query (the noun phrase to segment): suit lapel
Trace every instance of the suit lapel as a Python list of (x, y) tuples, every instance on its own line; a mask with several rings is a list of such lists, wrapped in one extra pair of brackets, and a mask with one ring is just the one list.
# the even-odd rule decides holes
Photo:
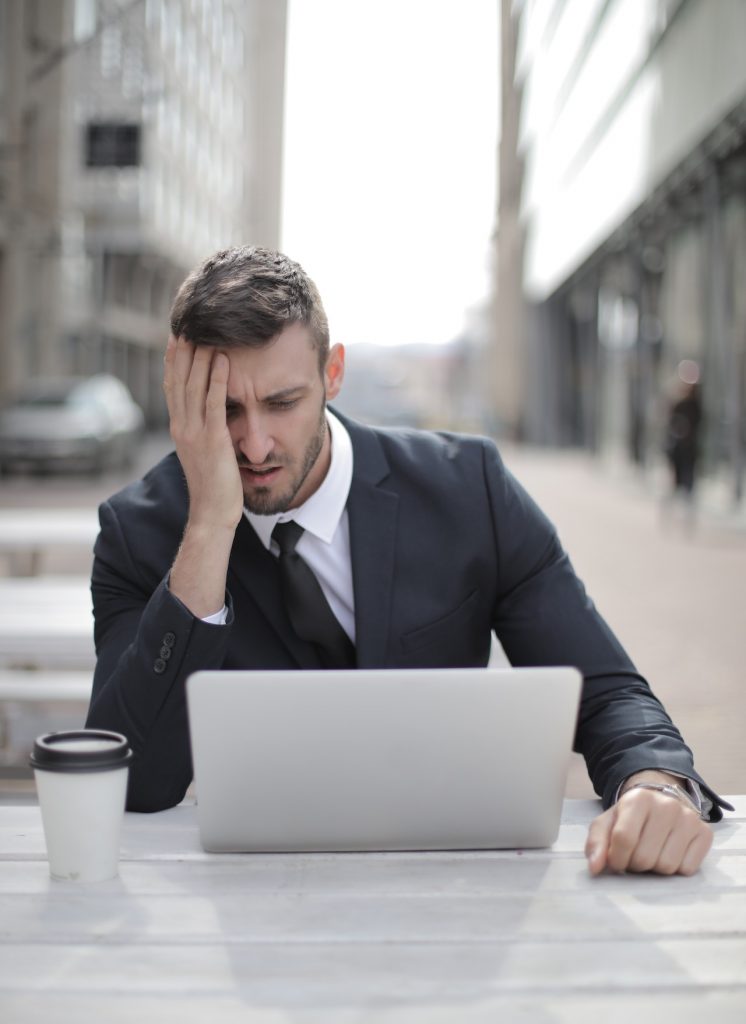
[(347, 506), (349, 515), (351, 558), (355, 607), (357, 667), (383, 667), (386, 663), (390, 625), (398, 502), (398, 494), (382, 488), (381, 483), (389, 474), (389, 466), (378, 439), (373, 432), (350, 421), (336, 413), (349, 431), (353, 446), (354, 460), (353, 479)]
[(230, 559), (228, 575), (229, 582), (233, 579), (249, 594), (259, 611), (278, 635), (292, 656), (301, 668), (310, 669), (321, 668), (321, 663), (313, 646), (300, 639), (295, 633), (286, 614), (281, 594), (279, 574), (275, 558), (265, 549), (248, 521), (243, 516), (236, 530)]
[[(349, 432), (353, 447), (354, 469), (348, 504), (355, 613), (357, 662), (359, 667), (385, 667), (390, 627), (396, 532), (399, 499), (397, 494), (380, 486), (390, 472), (380, 441), (373, 431), (350, 420), (333, 410)], [(275, 559), (263, 546), (249, 523), (243, 517), (236, 531), (230, 560), (228, 577), (248, 593), (257, 608), (277, 634), (300, 667), (309, 669), (320, 668), (321, 663), (313, 647), (296, 636), (285, 611), (281, 595), (279, 575)]]

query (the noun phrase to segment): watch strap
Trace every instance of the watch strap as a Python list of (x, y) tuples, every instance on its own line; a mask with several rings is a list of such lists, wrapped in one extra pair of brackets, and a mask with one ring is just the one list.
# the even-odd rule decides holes
[(702, 813), (701, 808), (697, 806), (695, 802), (682, 786), (672, 783), (637, 782), (632, 784), (625, 790), (625, 794), (635, 789), (644, 789), (657, 791), (674, 798), (684, 803), (702, 817)]

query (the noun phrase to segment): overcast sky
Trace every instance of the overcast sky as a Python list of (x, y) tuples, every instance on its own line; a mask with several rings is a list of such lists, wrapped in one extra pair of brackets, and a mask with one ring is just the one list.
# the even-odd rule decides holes
[(333, 342), (394, 344), (410, 342), (446, 343), (462, 331), (466, 311), (487, 294), (488, 242), (494, 223), (499, 86), (497, 0), (289, 0), (282, 249), (303, 264), (319, 286), (329, 317)]

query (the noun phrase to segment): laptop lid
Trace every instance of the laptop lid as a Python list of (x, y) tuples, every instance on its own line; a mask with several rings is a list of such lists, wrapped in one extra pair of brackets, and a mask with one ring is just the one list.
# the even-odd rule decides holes
[(334, 671), (201, 671), (186, 681), (200, 838), (205, 849), (213, 852), (399, 850), (541, 847), (551, 845), (557, 835), (581, 687), (581, 674), (574, 668), (399, 669)]

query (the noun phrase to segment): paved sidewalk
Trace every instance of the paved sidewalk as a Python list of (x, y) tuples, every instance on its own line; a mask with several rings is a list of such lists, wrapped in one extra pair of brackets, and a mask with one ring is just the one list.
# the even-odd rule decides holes
[[(503, 447), (504, 460), (556, 525), (576, 569), (598, 607), (666, 707), (695, 754), (698, 770), (717, 791), (734, 793), (746, 790), (746, 524), (740, 515), (730, 514), (719, 490), (710, 485), (703, 488), (701, 512), (691, 530), (682, 515), (665, 514), (649, 485), (644, 485), (628, 470), (614, 470), (581, 453)], [(572, 768), (568, 796), (593, 795), (580, 757)]]

